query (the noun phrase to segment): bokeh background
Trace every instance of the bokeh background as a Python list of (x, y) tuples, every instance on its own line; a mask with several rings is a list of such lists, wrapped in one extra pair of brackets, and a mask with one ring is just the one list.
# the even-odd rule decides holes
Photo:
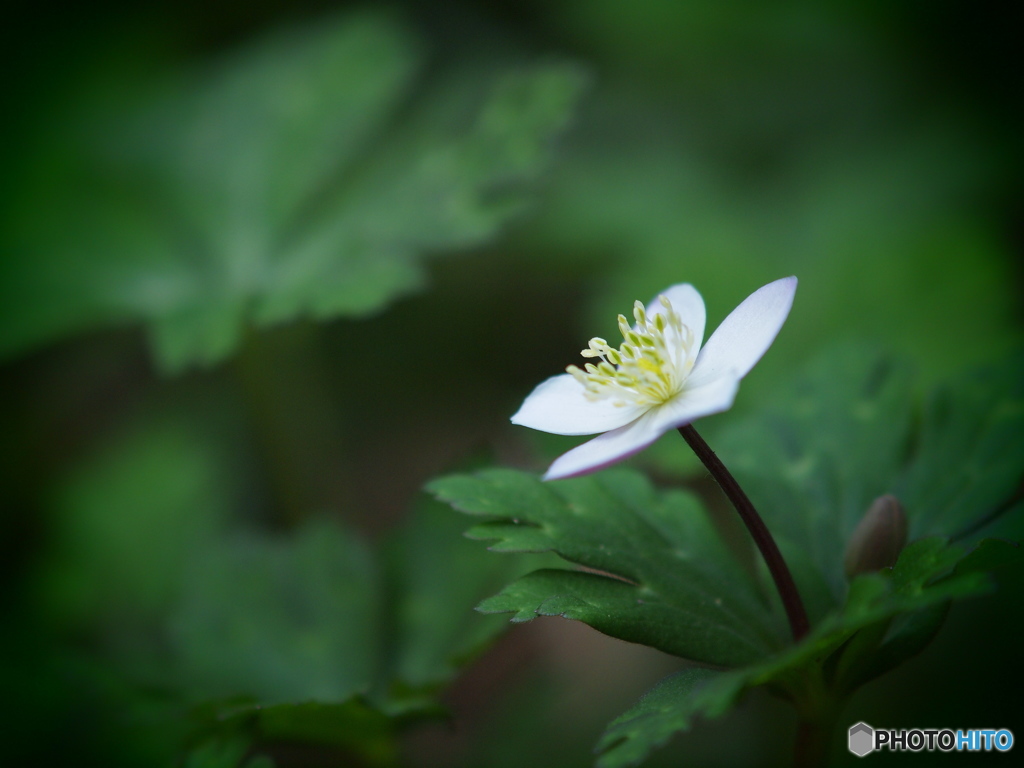
[[(565, 368), (592, 335), (614, 336), (614, 316), (674, 282), (693, 282), (706, 298), (711, 329), (748, 293), (778, 276), (799, 275), (797, 304), (778, 342), (746, 382), (735, 410), (707, 425), (753, 410), (804, 361), (835, 340), (864, 339), (912, 362), (920, 390), (1020, 346), (1022, 336), (1021, 65), (1017, 35), (1001, 3), (944, 2), (580, 0), (365, 4), (215, 0), (208, 2), (22, 4), (7, 23), (0, 260), (0, 404), (4, 759), (12, 764), (155, 764), (169, 754), (178, 730), (150, 708), (151, 682), (137, 670), (138, 646), (160, 642), (169, 621), (207, 679), (201, 599), (231, 577), (194, 565), (218, 562), (224, 531), (259, 531), (252, 562), (302, 568), (273, 548), (319, 515), (338, 520), (372, 547), (404, 526), (429, 477), (484, 462), (539, 469), (573, 441), (516, 430), (507, 419), (536, 382)], [(564, 621), (540, 620), (505, 635), (441, 694), (454, 720), (409, 727), (387, 758), (412, 765), (587, 766), (600, 728), (679, 662)], [(848, 716), (891, 726), (1012, 726), (1021, 608), (989, 597), (954, 609), (945, 632), (920, 658), (857, 695)], [(785, 707), (765, 696), (673, 743), (652, 764), (728, 765), (784, 762), (794, 724)], [(271, 754), (280, 766), (372, 764), (344, 749), (276, 746)], [(674, 479), (694, 468), (683, 447), (665, 440), (638, 460), (660, 477)], [(278, 664), (284, 690), (297, 691), (329, 669), (296, 671), (270, 651), (253, 665)], [(314, 206), (298, 209), (304, 183), (322, 173)], [(253, 632), (275, 620), (255, 601)], [(273, 107), (248, 112), (265, 88)], [(262, 588), (257, 576), (231, 599)]]

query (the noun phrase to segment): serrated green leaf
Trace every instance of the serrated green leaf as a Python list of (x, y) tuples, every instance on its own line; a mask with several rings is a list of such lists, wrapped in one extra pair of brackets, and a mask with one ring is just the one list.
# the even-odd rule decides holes
[(635, 585), (592, 573), (551, 569), (535, 571), (511, 584), (498, 594), (482, 602), (477, 609), (486, 613), (515, 613), (512, 622), (530, 621), (537, 616), (558, 616), (583, 622), (603, 633), (626, 641), (649, 645), (685, 658), (698, 659), (711, 663), (761, 652), (748, 638), (749, 632), (741, 632), (719, 620), (717, 627), (706, 605), (688, 606), (653, 598)]
[(843, 683), (854, 687), (885, 670), (885, 663), (899, 663), (927, 643), (944, 614), (950, 599), (984, 592), (992, 587), (988, 575), (969, 568), (967, 573), (958, 573), (956, 565), (966, 559), (964, 550), (935, 537), (917, 542), (905, 550), (889, 574), (869, 574), (854, 579), (846, 606), (822, 620), (803, 641), (768, 658), (736, 670), (717, 672), (691, 668), (659, 683), (631, 709), (610, 724), (598, 745), (601, 768), (636, 765), (674, 733), (688, 729), (696, 716), (717, 717), (733, 706), (747, 689), (768, 684), (788, 694), (799, 708), (809, 681), (820, 680), (822, 663), (859, 631), (902, 615), (917, 616), (920, 623), (893, 634), (883, 652), (865, 656), (862, 667), (852, 663), (843, 670), (847, 677)]
[(711, 712), (725, 711), (731, 704), (728, 688), (721, 685), (723, 673), (703, 668), (688, 668), (663, 680), (642, 697), (631, 709), (610, 723), (596, 747), (601, 754), (597, 762), (598, 768), (618, 768), (640, 764), (651, 751), (665, 744), (673, 734), (688, 729), (696, 716), (712, 717)]
[(508, 470), (491, 470), (471, 476), (454, 476), (434, 481), (427, 488), (463, 512), (492, 519), (471, 529), (468, 535), (498, 540), (491, 548), (501, 551), (549, 551), (596, 572), (540, 571), (526, 576), (480, 606), (482, 610), (515, 612), (519, 622), (532, 616), (560, 614), (579, 619), (608, 634), (709, 663), (734, 665), (760, 658), (783, 644), (784, 631), (749, 578), (729, 553), (695, 496), (680, 492), (658, 494), (639, 474), (620, 470), (558, 483), (543, 483), (534, 475)]
[[(915, 610), (947, 599), (975, 594), (992, 587), (987, 574), (973, 570), (963, 573), (954, 571), (956, 564), (966, 556), (964, 550), (937, 537), (916, 541), (904, 549), (891, 572), (861, 576), (853, 581), (839, 624), (846, 627), (861, 626), (904, 610)], [(884, 588), (877, 587), (884, 582)]]
[(109, 323), (143, 321), (159, 364), (166, 372), (220, 360), (235, 350), (247, 327), (307, 317), (324, 318), (367, 314), (421, 285), (420, 259), (426, 254), (478, 244), (489, 238), (526, 201), (526, 186), (548, 165), (551, 141), (564, 130), (584, 82), (578, 69), (562, 65), (511, 68), (475, 67), (475, 83), (464, 74), (426, 78), (418, 42), (388, 14), (365, 12), (280, 31), (168, 86), (153, 82), (147, 102), (100, 122), (66, 121), (74, 135), (61, 145), (74, 148), (66, 179), (48, 179), (11, 218), (16, 258), (5, 261), (0, 299), (1, 355), (11, 355), (58, 335)]
[[(948, 540), (955, 531), (922, 515), (917, 540), (904, 548), (893, 568), (847, 580), (841, 569), (847, 538), (874, 498), (895, 488), (922, 463), (968, 487), (986, 481), (983, 461), (957, 462), (958, 451), (925, 448), (917, 434), (909, 372), (869, 348), (848, 346), (835, 349), (816, 361), (767, 414), (732, 427), (718, 452), (741, 480), (779, 538), (805, 593), (818, 594), (812, 632), (796, 646), (777, 646), (745, 661), (716, 659), (692, 641), (675, 611), (671, 596), (650, 607), (636, 601), (645, 586), (674, 595), (685, 594), (663, 574), (733, 562), (721, 556), (717, 536), (668, 527), (699, 518), (678, 510), (668, 515), (655, 493), (633, 473), (609, 471), (573, 481), (547, 484), (522, 473), (495, 471), (435, 481), (430, 490), (462, 511), (483, 519), (468, 532), (500, 551), (553, 551), (589, 571), (537, 570), (480, 604), (481, 610), (513, 612), (515, 622), (546, 614), (580, 619), (605, 632), (691, 658), (740, 667), (724, 673), (692, 672), (664, 685), (610, 727), (601, 743), (603, 766), (634, 765), (672, 733), (689, 727), (694, 717), (719, 715), (750, 688), (768, 685), (810, 712), (824, 700), (841, 696), (919, 652), (939, 630), (950, 601), (993, 589), (989, 571), (1020, 556), (1016, 544), (988, 541), (975, 548)], [(987, 494), (973, 514), (984, 521), (1011, 495), (1021, 462), (1002, 462), (1002, 451), (1019, 454), (1021, 437), (1015, 406), (1017, 361), (984, 374), (988, 396), (967, 393), (959, 403), (956, 388), (948, 389), (952, 408), (963, 408), (976, 428), (966, 431), (964, 420), (932, 416), (926, 440), (960, 445), (965, 456), (1000, 454), (991, 464), (1000, 493)], [(702, 617), (707, 632), (721, 632), (722, 613)], [(674, 553), (692, 548), (685, 564), (672, 563)], [(906, 493), (908, 515), (919, 507), (913, 494)], [(726, 568), (735, 584), (743, 583), (743, 574)], [(671, 640), (661, 635), (662, 628), (672, 626)], [(728, 641), (716, 635), (717, 644), (728, 649)], [(932, 529), (945, 535), (919, 536)]]

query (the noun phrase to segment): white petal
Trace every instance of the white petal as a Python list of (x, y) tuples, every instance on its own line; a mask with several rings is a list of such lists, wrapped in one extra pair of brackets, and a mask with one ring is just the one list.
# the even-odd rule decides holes
[(698, 291), (691, 284), (685, 283), (671, 286), (653, 299), (647, 306), (648, 315), (653, 316), (664, 313), (664, 309), (659, 300), (659, 296), (664, 295), (670, 302), (673, 308), (679, 315), (683, 323), (689, 327), (694, 335), (695, 342), (694, 351), (700, 348), (704, 333), (706, 321), (706, 311), (704, 302)]
[(655, 415), (657, 409), (652, 409), (631, 423), (627, 425), (601, 435), (571, 450), (554, 461), (543, 479), (548, 480), (578, 476), (594, 472), (629, 457), (656, 440), (664, 432), (657, 429)]
[(545, 481), (588, 474), (625, 459), (646, 447), (667, 431), (691, 422), (701, 417), (724, 411), (731, 406), (738, 388), (738, 378), (723, 376), (702, 387), (684, 391), (672, 401), (650, 410), (632, 423), (601, 435), (571, 450), (554, 461), (544, 477)]
[(773, 282), (758, 289), (733, 310), (711, 336), (699, 354), (690, 378), (694, 385), (700, 386), (720, 376), (731, 375), (742, 378), (750, 371), (771, 345), (786, 319), (791, 308), (797, 284), (797, 277), (788, 277)]
[(690, 423), (700, 418), (727, 410), (733, 405), (739, 384), (739, 378), (733, 375), (725, 374), (698, 385), (689, 382), (686, 388), (671, 401), (658, 408), (655, 417), (656, 424), (662, 433)]
[(647, 408), (629, 404), (616, 407), (609, 398), (591, 402), (584, 397), (584, 386), (570, 374), (564, 374), (547, 379), (536, 387), (511, 419), (512, 423), (555, 434), (568, 435), (582, 435), (606, 432), (623, 426), (637, 419)]

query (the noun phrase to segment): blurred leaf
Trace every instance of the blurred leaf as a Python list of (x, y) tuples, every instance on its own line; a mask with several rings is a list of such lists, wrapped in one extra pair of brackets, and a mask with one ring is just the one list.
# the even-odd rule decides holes
[(516, 612), (513, 621), (526, 621), (537, 615), (562, 615), (585, 622), (607, 634), (708, 663), (728, 665), (747, 663), (781, 646), (783, 631), (752, 583), (724, 545), (697, 499), (682, 492), (657, 494), (640, 475), (627, 471), (608, 471), (595, 476), (546, 484), (534, 476), (510, 470), (491, 470), (471, 476), (453, 476), (433, 481), (427, 488), (462, 512), (487, 519), (469, 530), (468, 536), (494, 542), (490, 548), (500, 552), (553, 552), (586, 568), (588, 572), (545, 570), (533, 572), (479, 605), (486, 612)]
[(196, 698), (216, 698), (240, 695), (251, 696), (266, 705), (307, 700), (340, 701), (368, 691), (377, 670), (380, 639), (379, 583), (372, 557), (365, 545), (332, 522), (314, 520), (289, 539), (280, 541), (253, 534), (239, 534), (223, 544), (196, 553), (186, 576), (181, 603), (170, 618), (167, 640), (174, 660), (173, 680)]
[(990, 572), (1001, 568), (1007, 565), (1020, 562), (1024, 554), (1021, 549), (1021, 544), (997, 539), (984, 539), (965, 557), (957, 563), (956, 570), (957, 574), (965, 574), (979, 572)]
[(393, 609), (396, 616), (394, 658), (391, 673), (404, 690), (430, 691), (454, 678), (458, 668), (507, 627), (507, 623), (496, 617), (481, 616), (467, 609), (523, 570), (518, 558), (495, 558), (461, 536), (465, 520), (447, 507), (432, 500), (424, 500), (417, 507), (412, 517), (389, 542), (388, 562), (395, 588)]
[(42, 572), (43, 599), (57, 620), (81, 625), (99, 616), (132, 615), (151, 619), (167, 608), (177, 594), (182, 574), (195, 549), (220, 534), (227, 520), (233, 481), (229, 461), (203, 430), (185, 420), (165, 417), (155, 420), (145, 419), (126, 433), (113, 438), (99, 452), (74, 469), (53, 494), (52, 544)]
[(1003, 363), (968, 372), (936, 390), (927, 400), (922, 423), (916, 437), (916, 451), (893, 489), (909, 510), (912, 536), (930, 533), (963, 534), (986, 532), (985, 524), (1013, 498), (1019, 498), (1024, 484), (1024, 355), (1019, 355)]
[(515, 558), (495, 559), (458, 535), (462, 518), (443, 505), (427, 500), (377, 551), (330, 519), (312, 519), (288, 537), (241, 531), (194, 550), (177, 603), (148, 645), (141, 641), (118, 659), (123, 668), (144, 685), (164, 691), (189, 706), (198, 731), (217, 741), (237, 732), (257, 744), (279, 741), (313, 743), (358, 754), (371, 764), (391, 764), (395, 755), (395, 737), (406, 724), (444, 714), (432, 696), (508, 624), (472, 612), (473, 605), (522, 569)]
[(5, 332), (0, 354), (11, 355), (56, 336), (103, 323), (144, 320), (159, 363), (167, 371), (222, 359), (235, 349), (247, 325), (274, 323), (305, 316), (320, 318), (369, 313), (421, 285), (420, 257), (426, 253), (472, 246), (488, 239), (525, 202), (525, 184), (537, 178), (548, 162), (551, 140), (564, 130), (582, 86), (581, 72), (560, 64), (491, 72), (480, 83), (457, 77), (421, 84), (422, 59), (411, 36), (387, 15), (363, 14), (282, 31), (193, 76), (184, 77), (127, 116), (106, 116), (88, 127), (64, 179), (47, 179), (14, 217), (17, 258), (5, 263), (0, 323)]
[(394, 765), (396, 754), (395, 736), (401, 721), (384, 713), (357, 696), (337, 703), (311, 702), (265, 706), (249, 701), (217, 702), (194, 709), (193, 718), (206, 723), (208, 735), (200, 748), (191, 752), (191, 760), (198, 754), (223, 755), (228, 759), (242, 748), (242, 754), (260, 750), (264, 745), (299, 744), (334, 749), (347, 758), (357, 756), (360, 765)]
[(353, 698), (343, 702), (332, 704), (313, 702), (265, 707), (259, 707), (256, 712), (261, 737), (269, 741), (290, 741), (353, 748), (378, 762), (392, 758), (394, 753), (393, 737), (396, 729), (395, 721), (361, 699)]
[(239, 738), (222, 740), (218, 739), (209, 741), (190, 751), (184, 761), (184, 768), (274, 768), (274, 762), (265, 756), (257, 756), (247, 760), (250, 745), (246, 740)]

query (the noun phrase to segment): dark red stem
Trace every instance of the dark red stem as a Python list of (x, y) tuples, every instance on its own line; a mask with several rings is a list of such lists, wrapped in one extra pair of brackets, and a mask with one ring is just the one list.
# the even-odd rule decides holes
[(803, 603), (788, 567), (766, 525), (745, 493), (728, 470), (691, 424), (679, 428), (680, 433), (711, 474), (735, 508), (754, 540), (774, 580), (789, 621), (794, 641), (799, 641), (809, 632), (809, 623)]

